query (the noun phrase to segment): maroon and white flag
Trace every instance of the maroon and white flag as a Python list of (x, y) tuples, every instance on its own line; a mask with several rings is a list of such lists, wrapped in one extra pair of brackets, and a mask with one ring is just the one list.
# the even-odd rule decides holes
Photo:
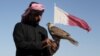
[(85, 30), (87, 30), (89, 32), (91, 30), (88, 24), (83, 20), (77, 17), (66, 12), (56, 6), (54, 6), (54, 24), (62, 24), (72, 26), (77, 26), (84, 29)]

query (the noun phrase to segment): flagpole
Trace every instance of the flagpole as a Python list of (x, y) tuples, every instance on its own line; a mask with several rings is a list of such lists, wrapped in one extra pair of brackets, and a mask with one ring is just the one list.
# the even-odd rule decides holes
[(55, 17), (55, 9), (56, 3), (54, 3), (54, 15), (53, 19), (54, 17), (53, 24), (56, 24), (54, 23)]

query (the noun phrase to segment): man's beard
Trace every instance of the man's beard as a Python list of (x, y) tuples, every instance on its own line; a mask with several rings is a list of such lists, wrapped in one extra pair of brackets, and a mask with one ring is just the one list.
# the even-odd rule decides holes
[(36, 23), (36, 24), (40, 22), (40, 18), (37, 18), (36, 20), (35, 16), (31, 15), (30, 18), (29, 16), (30, 22)]

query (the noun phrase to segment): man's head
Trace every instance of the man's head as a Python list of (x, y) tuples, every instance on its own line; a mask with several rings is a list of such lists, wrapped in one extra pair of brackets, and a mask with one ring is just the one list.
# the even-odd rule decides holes
[(33, 15), (36, 14), (34, 15), (38, 15), (42, 16), (42, 14), (44, 11), (44, 6), (42, 4), (35, 2), (31, 2), (29, 6), (30, 10), (30, 11)]
[(23, 19), (22, 18), (22, 22), (23, 20), (24, 18), (25, 20), (24, 19), (25, 22), (27, 18), (27, 20), (31, 21), (30, 20), (30, 19), (37, 23), (41, 20), (41, 17), (44, 11), (44, 6), (42, 4), (35, 2), (31, 2), (28, 7), (24, 14), (22, 16)]

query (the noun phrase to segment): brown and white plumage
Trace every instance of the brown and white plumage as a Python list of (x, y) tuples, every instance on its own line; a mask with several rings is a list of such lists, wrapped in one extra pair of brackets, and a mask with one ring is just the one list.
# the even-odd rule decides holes
[(66, 39), (72, 43), (72, 44), (77, 45), (78, 45), (78, 42), (72, 38), (71, 37), (69, 33), (64, 31), (64, 30), (61, 29), (57, 27), (50, 23), (46, 24), (48, 25), (48, 29), (50, 34), (52, 35), (50, 36), (56, 36), (52, 38), (54, 39), (57, 38), (62, 39)]

